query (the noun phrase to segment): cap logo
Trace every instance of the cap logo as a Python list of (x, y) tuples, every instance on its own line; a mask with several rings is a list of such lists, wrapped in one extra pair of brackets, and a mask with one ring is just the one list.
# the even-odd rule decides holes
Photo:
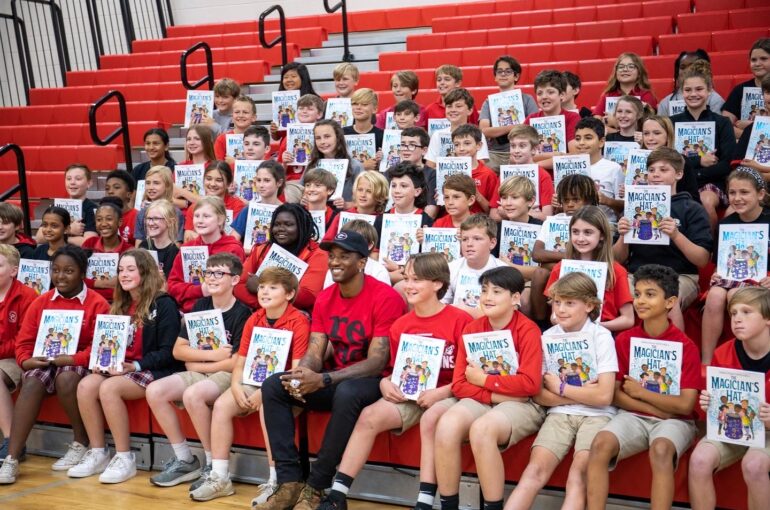
[(335, 240), (346, 240), (348, 237), (347, 233), (343, 232), (340, 232), (336, 235)]

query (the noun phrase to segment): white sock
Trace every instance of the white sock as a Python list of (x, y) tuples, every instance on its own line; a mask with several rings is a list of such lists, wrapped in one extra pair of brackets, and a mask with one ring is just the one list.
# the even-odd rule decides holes
[(103, 458), (104, 457), (108, 457), (109, 455), (109, 450), (106, 446), (102, 448), (92, 448), (93, 451), (94, 449), (94, 453)]
[(211, 463), (212, 467), (212, 472), (216, 473), (222, 479), (229, 479), (229, 460), (212, 459)]
[(211, 465), (212, 461), (212, 455), (211, 451), (204, 451), (206, 463), (206, 465)]
[(272, 482), (277, 482), (277, 474), (275, 466), (269, 466), (269, 481)]
[(132, 455), (130, 451), (126, 451), (128, 452), (116, 452), (116, 456), (119, 457), (123, 458), (130, 461), (133, 461), (133, 459)]
[(343, 483), (337, 482), (335, 481), (332, 486), (331, 489), (332, 491), (336, 491), (345, 495), (347, 495), (349, 491), (349, 487), (345, 486)]
[(186, 442), (182, 442), (184, 443), (171, 444), (176, 458), (183, 462), (188, 463), (193, 461), (193, 456), (191, 450), (189, 446)]
[(434, 502), (434, 496), (420, 492), (418, 496), (417, 502), (432, 506), (433, 506)]

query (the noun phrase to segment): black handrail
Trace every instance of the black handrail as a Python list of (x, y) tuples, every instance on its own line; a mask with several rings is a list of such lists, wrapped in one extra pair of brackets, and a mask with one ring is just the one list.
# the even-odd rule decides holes
[(0, 195), (0, 201), (5, 201), (11, 196), (19, 192), (21, 196), (22, 209), (24, 212), (22, 222), (24, 231), (27, 236), (31, 236), (30, 207), (27, 184), (25, 162), (23, 151), (18, 145), (10, 143), (0, 147), (0, 158), (7, 152), (12, 150), (16, 156), (18, 179), (18, 183), (14, 185)]
[[(97, 145), (104, 146), (122, 134), (123, 136), (123, 144), (126, 167), (127, 171), (131, 171), (133, 167), (132, 162), (131, 149), (126, 104), (123, 94), (116, 90), (111, 90), (94, 103), (89, 110), (89, 122), (90, 132), (92, 139)], [(98, 134), (97, 125), (96, 114), (100, 107), (114, 97), (117, 99), (119, 108), (120, 118), (120, 126), (105, 138), (101, 139)]]
[(29, 104), (29, 88), (35, 84), (30, 82), (33, 78), (31, 59), (26, 31), (23, 20), (13, 15), (0, 13), (0, 18), (9, 19), (14, 23), (14, 31), (17, 47), (19, 54), (19, 66), (21, 70), (22, 78), (22, 83), (24, 90), (26, 104)]
[[(283, 8), (277, 4), (272, 6), (260, 14), (259, 19), (259, 38), (261, 43), (264, 48), (268, 49), (273, 47), (280, 42), (281, 43), (282, 67), (286, 65), (288, 61), (287, 57), (286, 34), (286, 29), (285, 14)], [(274, 11), (278, 11), (280, 35), (268, 43), (265, 38), (265, 19)]]
[[(214, 77), (212, 53), (210, 46), (206, 42), (202, 41), (195, 44), (183, 52), (180, 59), (180, 68), (181, 80), (184, 87), (189, 90), (193, 90), (198, 88), (204, 83), (208, 83), (208, 89), (213, 91), (214, 83)], [(196, 82), (192, 84), (188, 81), (187, 60), (193, 53), (199, 49), (203, 49), (206, 57), (206, 66), (207, 74)]]
[(346, 62), (350, 62), (354, 61), (354, 55), (350, 53), (349, 49), (348, 34), (348, 21), (346, 0), (341, 0), (333, 7), (329, 6), (328, 0), (324, 0), (324, 7), (327, 13), (332, 14), (341, 8), (344, 50), (342, 60)]

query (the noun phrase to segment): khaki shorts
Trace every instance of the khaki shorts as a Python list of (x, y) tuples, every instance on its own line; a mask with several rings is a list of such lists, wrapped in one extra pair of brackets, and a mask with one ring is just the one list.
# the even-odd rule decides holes
[[(684, 311), (696, 300), (699, 295), (699, 275), (684, 274), (680, 274), (678, 279), (679, 281), (679, 291), (678, 300), (680, 309)], [(633, 297), (634, 289), (634, 279), (633, 274), (629, 273), (628, 276), (629, 288)]]
[(700, 442), (712, 445), (718, 452), (720, 456), (720, 462), (717, 471), (721, 470), (733, 464), (743, 458), (749, 450), (756, 451), (761, 451), (770, 457), (770, 431), (766, 431), (766, 439), (764, 448), (753, 447), (749, 447), (715, 441), (704, 438)]
[(457, 401), (457, 405), (463, 407), (474, 417), (474, 421), (493, 411), (503, 414), (511, 425), (511, 434), (506, 444), (499, 445), (501, 451), (506, 449), (528, 436), (535, 433), (540, 427), (545, 417), (545, 412), (542, 407), (530, 401), (526, 402), (509, 401), (498, 404), (485, 404), (470, 398), (465, 398)]
[(675, 469), (681, 456), (690, 446), (696, 436), (697, 430), (695, 423), (691, 420), (670, 419), (664, 420), (652, 417), (640, 416), (620, 409), (618, 413), (602, 431), (610, 432), (617, 438), (620, 448), (618, 456), (610, 462), (609, 469), (613, 470), (618, 461), (629, 457), (641, 452), (648, 450), (653, 441), (660, 438), (668, 439), (676, 448)]
[[(402, 424), (400, 428), (390, 431), (397, 435), (400, 435), (417, 424), (418, 424), (425, 410), (413, 401), (406, 402), (402, 402), (395, 404), (398, 411), (401, 417)], [(440, 404), (443, 400), (437, 403)]]
[(0, 359), (0, 372), (4, 373), (10, 380), (12, 385), (9, 389), (11, 393), (18, 389), (21, 383), (23, 371), (17, 364), (14, 358)]
[(610, 416), (590, 416), (572, 415), (552, 412), (548, 414), (532, 446), (544, 447), (553, 453), (559, 461), (563, 460), (574, 445), (575, 452), (586, 450), (590, 450), (591, 443), (596, 435), (610, 420)]
[[(185, 371), (174, 374), (182, 379), (187, 389), (188, 388), (201, 381), (210, 380), (216, 384), (221, 394), (228, 390), (230, 388), (231, 380), (231, 373), (226, 371), (221, 371), (213, 373), (203, 373), (192, 371)], [(182, 401), (174, 401), (175, 405), (181, 409), (185, 409)]]

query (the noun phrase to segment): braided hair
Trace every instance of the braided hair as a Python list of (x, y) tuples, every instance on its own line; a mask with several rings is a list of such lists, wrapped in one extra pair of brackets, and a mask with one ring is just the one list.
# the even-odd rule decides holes
[(291, 214), (296, 220), (298, 232), (297, 241), (292, 245), (282, 247), (291, 253), (296, 256), (308, 245), (311, 240), (318, 240), (319, 236), (319, 232), (317, 227), (310, 212), (300, 205), (295, 203), (284, 203), (275, 209), (271, 218), (271, 240), (273, 237), (272, 230), (272, 226), (275, 222), (278, 215), (284, 212)]

